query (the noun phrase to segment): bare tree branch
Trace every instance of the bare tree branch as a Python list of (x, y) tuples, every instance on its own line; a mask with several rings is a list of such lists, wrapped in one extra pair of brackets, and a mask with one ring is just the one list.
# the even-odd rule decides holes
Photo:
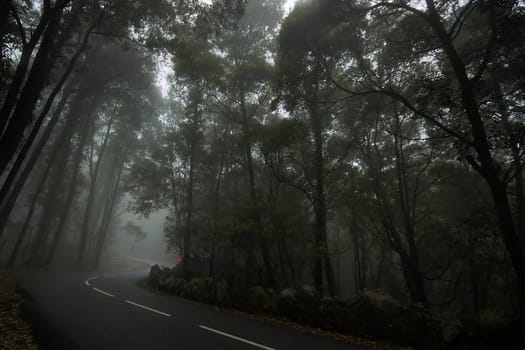
[(348, 94), (348, 99), (350, 98), (375, 94), (381, 94), (386, 95), (403, 104), (407, 108), (415, 114), (423, 118), (444, 131), (467, 145), (474, 146), (472, 142), (458, 132), (437, 121), (435, 117), (417, 108), (404, 96), (392, 89), (373, 89), (362, 91), (354, 91), (347, 88), (334, 79), (331, 75), (327, 75), (330, 81), (337, 87)]
[(475, 7), (473, 6), (472, 5), (474, 1), (475, 0), (469, 0), (469, 2), (464, 6), (449, 30), (449, 35), (453, 38), (460, 32), (463, 25), (468, 17)]
[(424, 12), (413, 7), (408, 5), (408, 4), (400, 2), (393, 3), (386, 1), (381, 1), (377, 3), (376, 3), (369, 7), (363, 8), (364, 11), (368, 12), (378, 8), (384, 8), (399, 9), (404, 10), (411, 13), (419, 16), (427, 20), (428, 16), (425, 12)]

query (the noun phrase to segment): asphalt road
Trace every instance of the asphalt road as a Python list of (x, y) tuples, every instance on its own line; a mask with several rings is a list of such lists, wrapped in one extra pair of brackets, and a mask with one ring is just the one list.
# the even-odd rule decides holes
[(177, 297), (150, 292), (140, 287), (139, 283), (147, 274), (147, 270), (109, 275), (98, 275), (94, 273), (42, 274), (33, 274), (20, 277), (19, 284), (26, 298), (24, 309), (35, 322), (37, 332), (43, 337), (49, 349), (127, 349), (171, 349), (212, 349), (216, 350), (259, 349), (295, 349), (358, 350), (353, 346), (300, 332), (280, 328), (260, 322), (244, 318), (230, 312), (218, 310), (212, 306), (193, 303)]

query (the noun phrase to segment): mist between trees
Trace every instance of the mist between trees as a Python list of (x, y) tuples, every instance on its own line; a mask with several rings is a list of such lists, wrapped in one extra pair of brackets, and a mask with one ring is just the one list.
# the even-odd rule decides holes
[[(0, 262), (9, 268), (58, 266), (68, 269), (96, 269), (115, 231), (123, 226), (141, 236), (141, 231), (117, 219), (123, 208), (145, 217), (162, 209), (169, 211), (164, 224), (166, 243), (174, 263), (180, 255), (182, 275), (224, 278), (231, 287), (241, 291), (256, 285), (275, 288), (311, 283), (324, 295), (350, 296), (364, 289), (380, 290), (408, 303), (473, 315), (490, 308), (521, 317), (525, 316), (525, 201), (523, 185), (524, 137), (524, 6), (519, 1), (357, 1), (349, 0), (299, 1), (288, 15), (283, 14), (283, 1), (120, 1), (12, 1), (0, 1), (0, 93), (2, 104), (0, 115)], [(156, 85), (159, 57), (170, 60), (167, 95), (163, 96)]]

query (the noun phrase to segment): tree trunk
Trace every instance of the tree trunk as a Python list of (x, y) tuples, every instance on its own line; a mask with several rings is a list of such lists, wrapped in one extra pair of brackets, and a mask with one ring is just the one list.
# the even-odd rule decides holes
[(421, 272), (418, 259), (403, 252), (398, 252), (401, 262), (402, 270), (406, 285), (410, 295), (411, 299), (414, 303), (420, 303), (424, 308), (429, 308), (429, 304), (428, 299), (424, 285), (424, 281), (423, 276)]
[(32, 242), (31, 255), (28, 265), (35, 266), (42, 264), (46, 248), (46, 243), (49, 237), (49, 232), (53, 225), (57, 217), (58, 212), (57, 208), (59, 200), (59, 194), (57, 189), (61, 188), (61, 184), (63, 183), (67, 167), (67, 163), (70, 153), (70, 147), (66, 147), (57, 154), (57, 161), (52, 172), (51, 181), (47, 187), (47, 194), (43, 203), (43, 209), (38, 222), (36, 226), (37, 230), (34, 241)]
[(88, 109), (83, 122), (78, 130), (79, 134), (79, 140), (73, 156), (71, 181), (67, 192), (67, 196), (62, 210), (61, 215), (53, 236), (49, 251), (45, 260), (46, 264), (49, 265), (52, 261), (55, 255), (58, 244), (63, 234), (65, 225), (71, 209), (75, 195), (82, 161), (83, 152), (88, 138), (92, 116), (94, 103), (92, 103)]
[(193, 233), (193, 203), (194, 181), (195, 168), (196, 138), (196, 125), (192, 125), (192, 133), (190, 149), (189, 170), (189, 175), (187, 191), (187, 199), (186, 216), (184, 228), (183, 251), (182, 269), (184, 278), (188, 279), (190, 278), (191, 240)]
[(91, 267), (94, 270), (98, 269), (101, 254), (105, 243), (109, 228), (115, 208), (116, 200), (118, 196), (122, 172), (124, 165), (123, 161), (112, 171), (113, 175), (113, 180), (111, 185), (107, 192), (108, 195), (105, 201), (106, 204), (104, 210), (102, 223), (99, 231), (95, 248), (93, 262)]
[(214, 272), (214, 268), (216, 248), (216, 243), (218, 227), (218, 212), (219, 206), (220, 188), (224, 166), (224, 155), (221, 155), (221, 160), (218, 174), (215, 182), (214, 191), (213, 216), (213, 224), (212, 243), (210, 256), (209, 269), (209, 276), (213, 278)]
[[(70, 149), (71, 139), (75, 131), (79, 116), (83, 106), (83, 96), (77, 95), (69, 110), (66, 121), (61, 133), (57, 138), (50, 151), (50, 164), (57, 162), (52, 178), (52, 182), (48, 187), (48, 193), (39, 224), (37, 226), (36, 241), (33, 242), (33, 248), (29, 264), (36, 264), (41, 262), (38, 260), (44, 256), (39, 256), (38, 251), (43, 251), (52, 221), (57, 217), (56, 207), (58, 200), (58, 195), (57, 188), (60, 188), (59, 184), (64, 180), (67, 167), (67, 163), (70, 153)], [(17, 195), (21, 189), (33, 166), (33, 162), (35, 162), (40, 155), (44, 146), (45, 142), (50, 136), (46, 134), (51, 132), (54, 125), (48, 125), (37, 147), (32, 154), (30, 159), (16, 185), (13, 191)], [(60, 111), (57, 109), (53, 117), (57, 117)]]
[(358, 231), (357, 218), (355, 214), (356, 213), (352, 213), (351, 221), (349, 229), (350, 229), (350, 235), (352, 238), (354, 249), (354, 275), (356, 290), (359, 291), (365, 290), (367, 287), (367, 280), (366, 273), (367, 269), (365, 256), (364, 255), (365, 247), (361, 244), (360, 235)]
[(249, 117), (245, 104), (245, 97), (241, 88), (240, 103), (243, 126), (242, 124), (243, 134), (244, 148), (246, 159), (246, 165), (251, 199), (255, 207), (254, 216), (254, 223), (257, 228), (262, 255), (265, 268), (268, 286), (271, 288), (275, 288), (275, 282), (269, 249), (266, 238), (262, 236), (261, 227), (261, 220), (255, 183), (255, 179), (253, 163), (252, 148), (252, 143), (250, 138)]
[[(424, 284), (424, 279), (422, 275), (418, 249), (415, 238), (415, 218), (410, 214), (416, 211), (413, 207), (417, 203), (410, 203), (408, 190), (407, 167), (402, 140), (400, 136), (402, 132), (401, 123), (395, 104), (394, 106), (394, 142), (395, 164), (398, 192), (398, 201), (401, 212), (404, 233), (403, 235), (406, 242), (406, 248), (401, 246), (397, 249), (405, 250), (402, 252), (398, 251), (402, 261), (403, 272), (411, 297), (414, 302), (420, 303), (426, 308), (430, 307)], [(418, 187), (413, 190), (418, 192)]]
[[(15, 108), (10, 120), (6, 120), (7, 125), (6, 132), (0, 140), (1, 146), (7, 138), (7, 146), (11, 146), (13, 150), (12, 154), (5, 156), (12, 158), (23, 136), (25, 128), (31, 123), (33, 111), (40, 97), (41, 92), (48, 80), (51, 71), (58, 59), (63, 48), (73, 34), (75, 26), (79, 23), (78, 18), (82, 12), (82, 7), (85, 1), (75, 2), (67, 24), (59, 34), (61, 18), (66, 1), (61, 4), (56, 4), (52, 11), (52, 16), (46, 29), (42, 41), (19, 99), (10, 108)], [(85, 32), (81, 42), (81, 46), (74, 53), (57, 83), (46, 100), (39, 117), (39, 121), (34, 127), (34, 131), (38, 132), (40, 125), (52, 106), (55, 98), (70, 75), (80, 55), (87, 47), (89, 37), (92, 29), (98, 21)], [(1, 166), (4, 158), (0, 157), (0, 174), (6, 169)], [(30, 137), (26, 142), (26, 147), (30, 147), (33, 141)], [(9, 109), (4, 113), (12, 113)], [(47, 6), (44, 2), (44, 12)]]
[(0, 154), (0, 175), (4, 172), (16, 152), (21, 141), (26, 128), (31, 122), (33, 118), (33, 112), (41, 93), (47, 81), (51, 68), (49, 64), (49, 54), (53, 47), (54, 40), (59, 30), (61, 15), (55, 14), (50, 21), (45, 31), (42, 41), (23, 90), (22, 91), (14, 109), (13, 115), (9, 118), (5, 131), (0, 140), (0, 148), (2, 151)]
[[(480, 288), (478, 268), (476, 264), (476, 260), (475, 255), (472, 249), (468, 249), (467, 255), (468, 257), (469, 281), (470, 293), (470, 299), (474, 313), (477, 314), (482, 310), (481, 300), (480, 293)], [(469, 231), (467, 234), (467, 243), (468, 247), (474, 247), (474, 240), (473, 233)]]
[[(30, 63), (34, 49), (40, 40), (51, 18), (51, 11), (49, 7), (44, 4), (43, 13), (27, 44), (23, 47), (20, 59), (17, 66), (15, 73), (6, 96), (3, 102), (0, 112), (0, 141), (3, 136), (3, 134), (11, 116), (13, 109), (16, 105), (16, 102), (28, 70), (28, 67)], [(7, 0), (1, 0), (3, 1), (8, 2)]]
[[(314, 156), (314, 169), (315, 185), (313, 198), (314, 202), (313, 204), (315, 215), (315, 241), (317, 253), (315, 261), (315, 281), (316, 287), (321, 294), (323, 294), (323, 287), (322, 266), (324, 261), (325, 273), (329, 296), (335, 296), (335, 288), (333, 280), (333, 270), (327, 244), (327, 213), (325, 187), (324, 174), (325, 176), (324, 165), (323, 141), (321, 115), (316, 102), (309, 106), (310, 112), (310, 121), (315, 145)], [(317, 92), (318, 86), (316, 85), (315, 97), (317, 97)]]
[(107, 144), (109, 140), (112, 125), (114, 118), (114, 114), (110, 119), (98, 154), (96, 164), (90, 180), (89, 193), (82, 221), (82, 226), (77, 256), (76, 267), (78, 269), (82, 269), (84, 260), (89, 233), (91, 225), (92, 213), (97, 186), (99, 172), (105, 152)]
[[(408, 221), (406, 217), (402, 216), (402, 227), (404, 234), (402, 235), (399, 230), (392, 215), (392, 210), (390, 200), (385, 198), (385, 191), (382, 186), (382, 170), (384, 167), (382, 163), (383, 157), (377, 145), (377, 140), (373, 139), (373, 144), (366, 144), (365, 158), (367, 158), (368, 166), (374, 189), (374, 193), (377, 199), (377, 209), (380, 216), (382, 230), (386, 237), (386, 241), (389, 247), (400, 257), (402, 272), (406, 286), (412, 300), (417, 303), (421, 303), (425, 307), (429, 306), (424, 287), (424, 280), (420, 269), (419, 260), (413, 234), (409, 234), (410, 225), (406, 226)], [(397, 195), (398, 195), (397, 202), (402, 201), (405, 196), (401, 191), (406, 185), (400, 185), (399, 181), (405, 181), (401, 175), (402, 169), (399, 154), (398, 144), (395, 144), (396, 150), (395, 149), (396, 157), (395, 170), (397, 175), (396, 180), (398, 188)], [(375, 154), (378, 164), (376, 165), (372, 155), (371, 147), (375, 148)], [(381, 266), (385, 260), (382, 255)], [(412, 240), (412, 243), (405, 243)]]
[(495, 95), (499, 112), (501, 115), (502, 123), (509, 139), (511, 153), (512, 155), (512, 165), (514, 169), (514, 178), (516, 197), (515, 207), (516, 227), (518, 235), (522, 241), (525, 240), (525, 196), (524, 189), (523, 166), (521, 158), (520, 145), (523, 142), (519, 135), (512, 127), (509, 116), (500, 86), (498, 86)]
[[(2, 234), (9, 217), (13, 209), (17, 199), (24, 185), (43, 150), (56, 124), (69, 96), (69, 90), (62, 98), (51, 119), (48, 123), (44, 131), (25, 166), (12, 189), (11, 186), (22, 164), (26, 154), (30, 148), (25, 146), (19, 155), (0, 191), (0, 238)], [(53, 159), (55, 153), (60, 150), (54, 148), (51, 159)], [(30, 138), (36, 137), (37, 132), (32, 132)]]
[(45, 169), (38, 184), (35, 192), (31, 199), (31, 204), (26, 215), (23, 228), (18, 236), (11, 254), (6, 266), (7, 269), (11, 269), (15, 266), (19, 251), (26, 237), (29, 230), (30, 223), (37, 205), (39, 196), (40, 196), (45, 186), (46, 181), (53, 163), (52, 161), (49, 161), (45, 168)]

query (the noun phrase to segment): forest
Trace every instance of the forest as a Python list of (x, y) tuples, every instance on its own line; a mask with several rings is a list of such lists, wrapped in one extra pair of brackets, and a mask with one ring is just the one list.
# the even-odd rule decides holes
[(377, 291), (425, 309), (471, 317), (525, 317), (525, 191), (524, 186), (525, 96), (525, 5), (515, 0), (298, 0), (293, 8), (285, 9), (283, 0), (136, 0), (0, 0), (0, 265), (8, 269), (48, 268), (55, 266), (73, 270), (96, 269), (119, 223), (118, 215), (123, 209), (145, 218), (162, 209), (168, 213), (163, 224), (166, 248), (184, 279), (200, 276), (222, 279), (239, 294), (255, 286), (276, 289), (311, 284), (321, 296), (347, 298), (363, 291)]

